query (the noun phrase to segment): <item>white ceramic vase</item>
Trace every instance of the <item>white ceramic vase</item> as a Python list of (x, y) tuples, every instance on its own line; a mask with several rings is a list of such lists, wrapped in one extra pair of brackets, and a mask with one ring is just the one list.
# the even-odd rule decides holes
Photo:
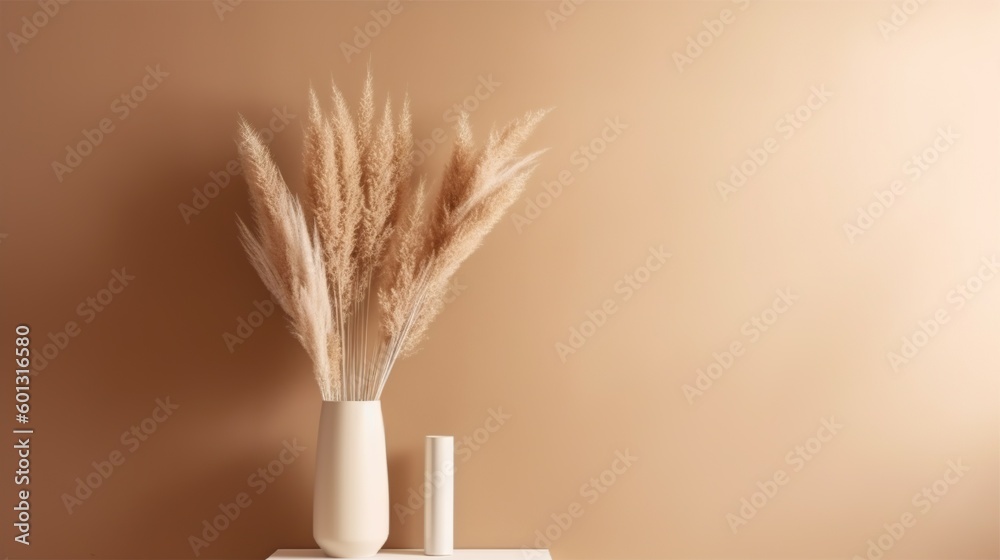
[(313, 531), (314, 539), (327, 556), (342, 558), (374, 556), (381, 548), (389, 536), (389, 502), (387, 464), (384, 430), (380, 401), (342, 401), (338, 402), (323, 402), (318, 433), (317, 457), (314, 493)]

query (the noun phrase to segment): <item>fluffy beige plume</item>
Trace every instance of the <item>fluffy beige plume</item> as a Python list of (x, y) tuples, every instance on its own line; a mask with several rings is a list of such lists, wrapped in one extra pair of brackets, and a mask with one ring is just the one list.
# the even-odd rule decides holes
[(292, 256), (287, 250), (287, 244), (292, 237), (285, 219), (289, 212), (285, 195), (287, 188), (279, 170), (274, 163), (265, 144), (253, 128), (240, 116), (238, 147), (245, 176), (249, 186), (251, 204), (259, 238), (260, 251), (271, 264), (269, 275), (272, 291), (283, 309), (288, 312), (291, 306), (289, 296), (296, 271), (291, 262)]
[[(307, 261), (308, 268), (305, 272), (309, 279), (298, 286), (295, 293), (295, 303), (297, 311), (294, 333), (313, 360), (316, 377), (324, 400), (334, 400), (338, 398), (341, 388), (341, 374), (339, 363), (341, 349), (327, 282), (323, 253), (318, 232), (314, 229), (312, 243), (309, 244), (308, 232), (305, 228), (305, 221), (302, 217), (300, 230), (303, 236), (300, 243), (311, 247)], [(297, 210), (301, 217), (301, 207)]]
[(542, 152), (537, 152), (519, 161), (515, 157), (518, 150), (549, 110), (530, 112), (499, 130), (492, 130), (486, 144), (480, 153), (468, 182), (457, 200), (452, 200), (448, 210), (453, 213), (449, 218), (454, 222), (459, 222), (464, 212), (468, 211), (469, 207), (486, 198), (491, 192), (516, 176), (522, 168), (531, 166)]
[(406, 341), (401, 350), (404, 356), (413, 352), (422, 340), (429, 325), (441, 310), (448, 283), (458, 268), (481, 244), (484, 238), (522, 191), (542, 152), (536, 152), (520, 158), (515, 157), (516, 151), (548, 111), (536, 111), (491, 134), (487, 144), (479, 151), (474, 150), (467, 115), (461, 115), (456, 130), (456, 143), (438, 198), (423, 257), (426, 274), (420, 289), (408, 292), (415, 298), (410, 303), (412, 317), (404, 321)]
[(341, 248), (338, 263), (328, 264), (337, 276), (343, 292), (341, 300), (342, 314), (346, 316), (357, 295), (358, 264), (355, 255), (357, 251), (358, 232), (363, 218), (364, 202), (362, 183), (362, 164), (357, 135), (351, 114), (339, 89), (333, 83), (332, 87), (334, 106), (332, 121), (337, 149), (342, 206)]
[[(266, 287), (289, 317), (292, 330), (313, 361), (316, 376), (324, 400), (378, 400), (397, 358), (414, 351), (442, 306), (447, 284), (459, 266), (472, 254), (522, 191), (542, 152), (519, 156), (518, 150), (547, 112), (534, 111), (500, 129), (493, 129), (482, 147), (475, 147), (467, 113), (459, 115), (455, 145), (429, 210), (426, 181), (413, 182), (414, 147), (409, 97), (405, 97), (399, 116), (395, 120), (389, 99), (376, 120), (373, 81), (370, 70), (363, 87), (357, 119), (352, 115), (340, 91), (333, 85), (333, 111), (325, 115), (314, 91), (309, 91), (309, 114), (303, 158), (305, 183), (315, 221), (312, 230), (260, 137), (244, 120), (240, 124), (240, 147), (254, 215), (254, 232), (239, 220), (241, 238), (250, 260)], [(370, 329), (379, 333), (373, 345), (369, 343)], [(373, 312), (378, 314), (374, 329), (369, 328)]]
[(538, 154), (533, 154), (509, 165), (511, 170), (518, 170), (505, 179), (497, 180), (497, 186), (477, 203), (471, 204), (461, 219), (456, 221), (444, 237), (437, 241), (434, 252), (427, 256), (429, 275), (417, 312), (409, 331), (403, 352), (404, 356), (413, 353), (425, 335), (426, 330), (442, 308), (448, 283), (461, 264), (480, 246), (483, 240), (501, 218), (503, 214), (517, 199), (537, 165), (534, 161)]
[[(391, 245), (398, 244), (399, 230), (405, 228), (403, 222), (407, 219), (406, 212), (411, 206), (411, 198), (417, 191), (412, 187), (414, 144), (412, 134), (412, 121), (409, 104), (409, 97), (405, 96), (394, 135), (391, 186), (394, 196), (386, 222), (389, 239), (383, 257), (378, 264), (377, 276), (389, 278), (395, 273), (391, 260), (394, 249)], [(419, 192), (423, 192), (424, 185), (421, 183)]]
[(375, 214), (379, 211), (376, 184), (380, 171), (376, 166), (375, 159), (379, 149), (375, 124), (375, 104), (372, 72), (369, 68), (363, 88), (358, 117), (357, 141), (361, 167), (361, 186), (365, 208), (359, 225), (357, 249), (357, 260), (362, 269), (360, 274), (362, 282), (359, 282), (358, 288), (361, 292), (358, 298), (363, 298), (368, 285), (364, 277), (370, 277), (370, 269), (379, 232)]
[(323, 271), (326, 276), (333, 302), (331, 319), (336, 327), (328, 329), (329, 335), (327, 360), (335, 363), (331, 392), (336, 395), (340, 392), (342, 345), (341, 335), (343, 330), (340, 318), (340, 300), (345, 290), (337, 273), (341, 261), (343, 225), (343, 206), (340, 179), (336, 158), (336, 142), (330, 121), (324, 116), (318, 97), (311, 87), (309, 93), (309, 120), (305, 135), (303, 164), (306, 187), (310, 197), (312, 211), (316, 221), (314, 242), (322, 249), (324, 266)]
[[(485, 225), (486, 232), (496, 224), (485, 219), (496, 205), (520, 193), (520, 188), (511, 193), (511, 187), (522, 183), (534, 168), (542, 151), (519, 158), (515, 157), (516, 152), (548, 111), (533, 111), (498, 131), (492, 131), (486, 145), (478, 151), (473, 151), (471, 133), (466, 115), (462, 114), (457, 127), (456, 144), (433, 218), (432, 235), (428, 241), (432, 252), (440, 257), (439, 265), (445, 270), (450, 269), (457, 256), (465, 253), (457, 248), (466, 246)], [(499, 209), (501, 215), (509, 204)], [(478, 246), (478, 241), (471, 246), (473, 251)], [(455, 266), (463, 261), (463, 256)]]
[(401, 209), (395, 231), (392, 260), (385, 268), (382, 287), (379, 294), (383, 336), (388, 339), (401, 334), (408, 315), (417, 300), (418, 293), (421, 287), (418, 283), (419, 269), (424, 262), (423, 256), (425, 227), (424, 208), (426, 193), (426, 182), (422, 179), (412, 192), (405, 195), (406, 207)]
[(397, 204), (394, 205), (393, 211), (389, 221), (395, 224), (400, 206), (404, 201), (400, 198), (402, 194), (410, 190), (410, 183), (412, 179), (413, 169), (412, 159), (414, 154), (414, 145), (412, 133), (412, 121), (409, 97), (407, 94), (404, 98), (395, 134), (395, 142), (393, 148), (393, 165), (394, 174), (392, 181), (397, 193)]
[(340, 283), (334, 268), (340, 263), (340, 239), (342, 234), (343, 206), (340, 179), (336, 158), (336, 146), (332, 128), (324, 115), (315, 91), (310, 87), (309, 96), (309, 122), (305, 131), (304, 154), (303, 158), (305, 182), (323, 249), (329, 281), (333, 284)]
[(367, 205), (361, 236), (365, 248), (362, 259), (369, 274), (374, 274), (376, 268), (382, 261), (386, 244), (391, 231), (391, 219), (396, 201), (396, 186), (393, 181), (396, 174), (394, 169), (395, 135), (392, 119), (391, 104), (387, 99), (379, 127), (369, 146), (364, 168), (366, 201)]
[(369, 67), (363, 88), (358, 119), (358, 135), (357, 140), (362, 158), (366, 160), (370, 152), (371, 144), (373, 140), (373, 131), (375, 111), (373, 76), (370, 67)]
[(336, 340), (323, 254), (318, 232), (311, 237), (301, 205), (289, 192), (260, 137), (243, 121), (240, 145), (256, 226), (252, 232), (242, 220), (238, 220), (240, 235), (250, 261), (266, 286), (289, 317), (291, 330), (312, 359), (316, 378), (324, 399), (331, 400), (337, 396), (340, 375), (331, 368), (331, 360), (339, 360), (339, 347)]
[(434, 210), (431, 226), (434, 230), (434, 235), (443, 234), (449, 213), (461, 203), (464, 193), (471, 185), (476, 163), (476, 156), (468, 113), (461, 111), (456, 126), (456, 138), (450, 159), (444, 171), (441, 186), (438, 197), (438, 203)]
[(303, 281), (294, 287), (292, 297), (295, 313), (291, 316), (292, 332), (304, 347), (314, 364), (314, 372), (324, 400), (335, 400), (340, 390), (340, 369), (331, 365), (339, 360), (340, 348), (334, 325), (332, 308), (326, 276), (322, 247), (315, 229), (311, 241), (301, 207), (296, 203), (294, 207), (296, 215), (296, 228), (299, 234), (293, 244), (302, 252), (304, 267), (302, 274)]

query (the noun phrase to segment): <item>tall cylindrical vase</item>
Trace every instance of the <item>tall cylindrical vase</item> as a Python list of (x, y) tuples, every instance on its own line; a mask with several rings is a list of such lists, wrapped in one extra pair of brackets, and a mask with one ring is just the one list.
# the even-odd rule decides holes
[(386, 449), (380, 401), (323, 401), (318, 434), (317, 459), (314, 492), (313, 531), (314, 539), (326, 555), (333, 557), (364, 557), (376, 555), (387, 539), (389, 530), (389, 502)]

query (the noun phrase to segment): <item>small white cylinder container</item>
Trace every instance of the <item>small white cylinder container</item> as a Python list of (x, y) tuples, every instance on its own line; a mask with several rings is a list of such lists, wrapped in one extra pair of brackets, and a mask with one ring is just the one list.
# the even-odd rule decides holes
[(454, 441), (452, 436), (427, 436), (425, 444), (425, 499), (424, 544), (425, 555), (434, 556), (447, 556), (453, 554), (454, 510)]

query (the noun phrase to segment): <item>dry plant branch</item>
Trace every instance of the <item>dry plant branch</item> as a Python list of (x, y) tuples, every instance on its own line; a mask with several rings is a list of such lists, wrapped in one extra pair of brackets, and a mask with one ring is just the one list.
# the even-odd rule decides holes
[(518, 156), (521, 147), (547, 112), (534, 111), (489, 134), (484, 146), (476, 149), (467, 115), (462, 113), (456, 127), (456, 142), (436, 193), (430, 196), (424, 178), (414, 181), (412, 122), (408, 97), (396, 117), (387, 98), (377, 119), (373, 80), (369, 71), (356, 119), (351, 113), (341, 92), (333, 84), (332, 109), (325, 112), (315, 91), (309, 90), (309, 117), (305, 132), (303, 162), (312, 226), (298, 200), (291, 193), (264, 143), (246, 121), (241, 119), (238, 142), (250, 194), (254, 228), (238, 221), (242, 243), (259, 277), (288, 316), (291, 329), (312, 360), (323, 400), (379, 400), (396, 360), (413, 352), (425, 337), (427, 328), (442, 308), (449, 280), (519, 196), (543, 151)]

